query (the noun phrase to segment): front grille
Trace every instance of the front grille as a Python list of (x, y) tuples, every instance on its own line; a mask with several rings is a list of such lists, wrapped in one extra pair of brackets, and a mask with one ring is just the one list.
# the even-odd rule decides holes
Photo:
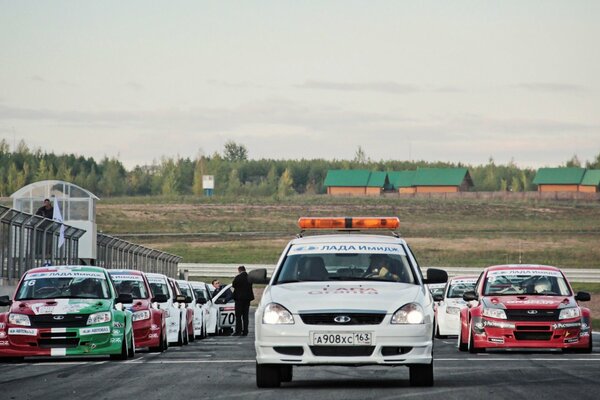
[(556, 309), (552, 310), (546, 309), (508, 309), (504, 311), (506, 312), (507, 320), (512, 321), (558, 321), (560, 310)]
[(302, 356), (304, 352), (304, 350), (302, 346), (276, 346), (278, 347), (274, 347), (274, 350), (279, 353), (284, 355), (297, 356)]
[[(343, 313), (302, 313), (300, 316), (304, 324), (311, 325), (334, 325), (338, 326), (343, 325), (377, 325), (381, 323), (385, 317), (386, 313)], [(333, 319), (337, 317), (347, 317), (351, 319), (347, 322), (337, 322)]]
[(30, 316), (31, 326), (33, 328), (61, 328), (82, 327), (86, 327), (89, 314), (62, 314), (58, 315), (46, 314), (44, 315), (38, 315)]
[(38, 346), (41, 348), (73, 348), (79, 345), (79, 338), (68, 338), (66, 339), (38, 339)]
[(311, 351), (314, 356), (344, 357), (358, 357), (371, 356), (376, 346), (310, 346)]
[(550, 340), (552, 335), (552, 332), (528, 332), (520, 331), (522, 332), (516, 331), (518, 332), (514, 332), (515, 338), (517, 340), (525, 340), (523, 341), (532, 340)]
[(540, 325), (534, 326), (530, 326), (522, 325), (516, 327), (516, 330), (521, 331), (548, 331), (550, 330), (550, 326), (538, 326)]
[(54, 338), (58, 337), (62, 338), (69, 337), (76, 337), (78, 333), (74, 332), (65, 332), (61, 333), (51, 332), (43, 332), (39, 335), (43, 338)]

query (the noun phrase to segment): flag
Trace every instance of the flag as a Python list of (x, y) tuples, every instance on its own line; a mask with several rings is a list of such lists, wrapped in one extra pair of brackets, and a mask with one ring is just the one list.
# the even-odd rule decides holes
[(60, 229), (59, 239), (58, 246), (59, 248), (63, 246), (64, 245), (65, 239), (64, 235), (65, 229), (63, 223), (63, 218), (60, 210), (59, 201), (57, 198), (54, 202), (53, 219), (61, 224)]

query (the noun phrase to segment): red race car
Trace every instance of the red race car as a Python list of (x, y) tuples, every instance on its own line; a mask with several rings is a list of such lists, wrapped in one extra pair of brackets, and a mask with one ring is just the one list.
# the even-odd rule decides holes
[(491, 349), (520, 348), (549, 348), (588, 353), (592, 352), (591, 317), (589, 308), (580, 307), (578, 302), (590, 301), (590, 294), (585, 292), (574, 293), (563, 273), (558, 268), (538, 265), (501, 265), (486, 268), (480, 276), (473, 291), (464, 292), (463, 298), (469, 305), (460, 312), (461, 327), (458, 340), (459, 350), (475, 353)]
[(134, 270), (108, 270), (110, 276), (119, 294), (131, 294), (133, 299), (132, 303), (123, 305), (133, 313), (132, 316), (135, 344), (135, 348), (142, 348), (147, 347), (154, 352), (161, 352), (167, 349), (168, 345), (166, 326), (166, 311), (158, 308), (152, 303), (166, 301), (163, 297), (167, 295), (153, 295), (148, 282), (145, 276), (142, 272)]

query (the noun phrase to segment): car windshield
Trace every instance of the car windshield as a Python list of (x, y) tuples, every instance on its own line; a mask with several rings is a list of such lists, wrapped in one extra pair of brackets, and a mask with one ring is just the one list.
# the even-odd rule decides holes
[(192, 294), (192, 293), (188, 285), (184, 284), (177, 283), (178, 286), (182, 294), (187, 297), (193, 297)]
[(199, 300), (208, 300), (208, 294), (206, 290), (207, 289), (198, 288), (194, 288), (193, 290), (196, 298)]
[(149, 284), (153, 294), (156, 296), (156, 295), (163, 294), (169, 296), (169, 293), (167, 284), (164, 280), (160, 279), (149, 279)]
[[(106, 279), (102, 278), (64, 277), (34, 277), (26, 276), (17, 292), (16, 300), (41, 299), (72, 298), (105, 299), (110, 298), (110, 292), (108, 283)], [(100, 273), (98, 275), (103, 277), (104, 275)]]
[(561, 273), (554, 271), (502, 271), (492, 271), (487, 275), (483, 295), (537, 295), (560, 296), (565, 296), (572, 295), (569, 287)]
[[(363, 252), (327, 252), (321, 253), (305, 252), (306, 245), (296, 249), (291, 249), (278, 273), (275, 284), (282, 284), (290, 282), (321, 281), (352, 281), (371, 280), (393, 282), (415, 283), (415, 278), (409, 263), (404, 252), (400, 246), (381, 246), (382, 249), (388, 248), (396, 251), (396, 254)], [(360, 246), (345, 245), (344, 249), (356, 248)], [(336, 247), (335, 245), (325, 246), (329, 250)]]
[(131, 294), (134, 299), (146, 299), (149, 297), (147, 289), (142, 277), (138, 275), (115, 275), (111, 274), (111, 277), (115, 285), (118, 294)]
[(439, 295), (443, 295), (444, 291), (444, 287), (433, 287), (435, 288), (430, 288), (431, 295), (434, 296)]
[(474, 290), (475, 285), (476, 281), (474, 279), (469, 281), (452, 281), (448, 290), (446, 298), (461, 298), (465, 292)]

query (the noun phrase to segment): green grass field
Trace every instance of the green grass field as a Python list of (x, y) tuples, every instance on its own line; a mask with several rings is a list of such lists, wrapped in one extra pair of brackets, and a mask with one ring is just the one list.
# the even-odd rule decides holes
[(185, 262), (260, 263), (275, 263), (285, 243), (299, 232), (295, 222), (302, 216), (398, 216), (401, 221), (400, 233), (412, 247), (423, 266), (484, 266), (502, 263), (541, 263), (565, 267), (595, 268), (600, 266), (600, 204), (587, 202), (546, 202), (529, 201), (513, 202), (503, 201), (381, 198), (333, 198), (325, 196), (294, 196), (281, 201), (271, 198), (246, 199), (196, 198), (191, 196), (172, 198), (153, 197), (115, 198), (99, 201), (97, 219), (99, 230), (183, 256)]

